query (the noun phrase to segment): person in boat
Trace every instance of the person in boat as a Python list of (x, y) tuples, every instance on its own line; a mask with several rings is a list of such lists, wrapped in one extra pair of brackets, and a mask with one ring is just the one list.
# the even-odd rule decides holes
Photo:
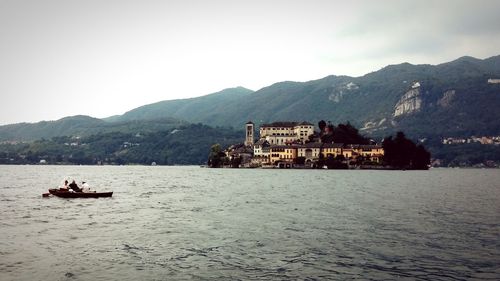
[(69, 188), (76, 192), (81, 192), (81, 190), (76, 183), (74, 179), (70, 185), (69, 183)]
[(86, 193), (90, 192), (90, 186), (87, 182), (83, 181), (82, 182), (82, 186), (81, 191), (84, 192), (88, 192)]
[(64, 183), (65, 184), (61, 187), (60, 188), (61, 191), (67, 191), (68, 189), (68, 180), (65, 180)]

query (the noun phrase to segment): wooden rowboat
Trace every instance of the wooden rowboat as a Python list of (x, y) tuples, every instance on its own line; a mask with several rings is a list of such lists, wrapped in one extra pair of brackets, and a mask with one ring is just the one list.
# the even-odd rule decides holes
[(49, 189), (49, 193), (55, 196), (61, 197), (64, 198), (92, 198), (107, 197), (111, 197), (113, 193), (114, 192), (74, 192), (56, 189)]

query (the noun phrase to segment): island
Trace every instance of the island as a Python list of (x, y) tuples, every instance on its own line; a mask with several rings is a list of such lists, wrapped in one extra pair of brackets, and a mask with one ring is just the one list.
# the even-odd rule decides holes
[(208, 160), (208, 166), (215, 168), (282, 168), (367, 169), (428, 169), (430, 164), (430, 153), (421, 145), (417, 145), (412, 141), (406, 138), (403, 132), (398, 132), (394, 138), (390, 136), (385, 138), (379, 143), (369, 138), (360, 135), (358, 130), (349, 123), (334, 125), (321, 119), (318, 123), (319, 131), (315, 131), (314, 125), (308, 122), (282, 121), (259, 125), (259, 138), (254, 138), (255, 124), (250, 121), (245, 124), (245, 139), (243, 143), (233, 144), (223, 150), (219, 144), (214, 144), (211, 148)]

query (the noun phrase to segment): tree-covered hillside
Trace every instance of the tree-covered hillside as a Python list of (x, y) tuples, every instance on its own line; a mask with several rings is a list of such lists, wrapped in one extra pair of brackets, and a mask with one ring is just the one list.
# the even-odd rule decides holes
[(152, 129), (163, 129), (182, 120), (192, 123), (201, 123), (213, 126), (231, 126), (237, 129), (242, 128), (247, 121), (251, 120), (257, 125), (277, 121), (289, 120), (314, 122), (323, 119), (338, 123), (349, 121), (364, 133), (380, 138), (397, 131), (404, 131), (412, 138), (484, 135), (500, 135), (500, 83), (488, 83), (488, 79), (500, 79), (500, 55), (483, 60), (467, 57), (463, 57), (451, 62), (438, 65), (414, 65), (407, 63), (392, 65), (360, 77), (330, 76), (317, 80), (306, 82), (280, 82), (254, 92), (243, 87), (227, 89), (220, 92), (196, 98), (160, 102), (139, 107), (119, 116), (114, 116), (104, 120), (81, 116), (72, 117), (58, 121), (0, 126), (0, 141), (9, 140), (30, 140), (42, 137), (47, 138), (62, 135), (88, 135), (102, 132), (121, 131), (131, 126), (148, 127), (153, 123), (139, 123), (143, 121), (164, 120), (156, 123)]
[[(0, 126), (0, 142), (11, 141), (31, 141), (43, 138), (48, 139), (60, 136), (84, 137), (120, 133), (125, 135), (148, 134), (170, 131), (183, 124), (202, 123), (213, 127), (220, 126), (242, 129), (247, 121), (252, 121), (257, 125), (279, 121), (307, 121), (313, 123), (322, 119), (336, 123), (351, 122), (363, 134), (379, 140), (400, 130), (413, 140), (427, 139), (428, 143), (424, 143), (434, 155), (446, 159), (445, 163), (467, 163), (473, 156), (468, 151), (441, 145), (442, 137), (500, 136), (500, 55), (482, 60), (469, 57), (463, 57), (451, 62), (435, 65), (414, 65), (407, 63), (388, 66), (360, 77), (332, 76), (306, 82), (280, 82), (254, 92), (241, 87), (224, 90), (220, 92), (196, 98), (160, 102), (139, 107), (119, 116), (115, 116), (102, 120), (85, 116), (75, 116), (53, 121), (30, 124), (26, 123)], [(473, 146), (481, 150), (482, 159), (499, 159), (497, 149)], [(215, 139), (211, 144), (221, 141)]]
[(61, 137), (55, 137), (49, 140), (43, 139), (28, 143), (8, 144), (0, 144), (0, 164), (30, 164), (44, 162), (51, 164), (142, 164), (149, 165), (154, 162), (159, 165), (190, 164), (205, 164), (210, 147), (216, 142), (224, 146), (242, 141), (244, 137), (243, 132), (225, 128), (214, 128), (199, 124), (182, 125), (168, 130), (163, 130), (138, 134), (117, 132), (100, 133), (79, 138), (67, 136)]
[(0, 126), (0, 141), (31, 141), (44, 138), (47, 139), (60, 136), (87, 136), (102, 133), (118, 132), (134, 134), (139, 133), (153, 132), (170, 129), (180, 125), (185, 125), (190, 123), (172, 118), (165, 118), (153, 120), (138, 120), (110, 122), (106, 122), (100, 119), (80, 115), (78, 116), (66, 117), (56, 121), (44, 121), (36, 123), (24, 123)]
[(249, 95), (254, 91), (241, 87), (224, 89), (219, 92), (196, 98), (164, 101), (159, 102), (139, 107), (128, 112), (121, 116), (114, 116), (106, 120), (110, 122), (137, 120), (155, 120), (161, 118), (174, 118), (184, 120), (193, 123), (202, 123), (212, 125), (228, 125), (226, 120), (228, 116), (226, 112), (232, 107), (236, 106)]
[[(173, 117), (191, 122), (199, 122), (216, 126), (232, 126), (240, 129), (249, 119), (257, 124), (285, 120), (302, 120), (312, 122), (323, 119), (336, 123), (349, 121), (366, 133), (380, 138), (401, 129), (412, 137), (447, 136), (481, 134), (500, 134), (500, 84), (487, 83), (489, 78), (500, 78), (500, 56), (482, 60), (467, 57), (463, 57), (451, 62), (438, 65), (414, 65), (407, 63), (392, 65), (360, 77), (330, 76), (317, 80), (306, 82), (280, 82), (254, 92), (241, 88), (231, 89), (218, 93), (198, 98), (162, 102), (140, 107), (113, 119), (118, 120), (127, 120), (162, 117)], [(411, 111), (412, 106), (419, 107)]]

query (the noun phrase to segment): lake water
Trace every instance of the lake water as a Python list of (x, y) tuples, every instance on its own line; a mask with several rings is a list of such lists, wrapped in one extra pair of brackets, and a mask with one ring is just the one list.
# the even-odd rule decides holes
[[(296, 170), (236, 169), (206, 169), (195, 167), (90, 166), (0, 166), (0, 280), (328, 280), (356, 279), (361, 280), (500, 280), (500, 170), (458, 169), (433, 169), (429, 171)], [(67, 177), (87, 181), (99, 191), (114, 191), (113, 198), (83, 199), (42, 198), (41, 194), (58, 185)]]

